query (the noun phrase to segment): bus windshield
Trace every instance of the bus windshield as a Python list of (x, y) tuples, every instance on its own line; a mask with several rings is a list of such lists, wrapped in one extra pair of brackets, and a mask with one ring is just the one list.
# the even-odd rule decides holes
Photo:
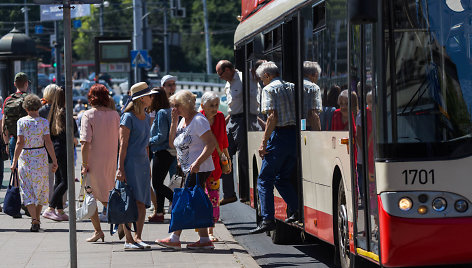
[(458, 157), (464, 157), (472, 154), (472, 27), (470, 19), (472, 15), (472, 2), (461, 0), (440, 1), (436, 0), (384, 0), (384, 37), (386, 72), (385, 90), (379, 89), (378, 113), (378, 132), (379, 159), (431, 159)]

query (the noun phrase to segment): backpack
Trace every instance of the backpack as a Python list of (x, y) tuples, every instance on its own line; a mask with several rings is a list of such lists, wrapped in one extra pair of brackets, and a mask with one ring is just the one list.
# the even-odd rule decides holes
[(27, 95), (27, 93), (13, 93), (5, 102), (3, 111), (4, 115), (4, 121), (5, 119), (4, 127), (3, 131), (8, 130), (9, 135), (17, 136), (17, 121), (22, 117), (26, 116), (27, 113), (22, 106), (24, 99)]

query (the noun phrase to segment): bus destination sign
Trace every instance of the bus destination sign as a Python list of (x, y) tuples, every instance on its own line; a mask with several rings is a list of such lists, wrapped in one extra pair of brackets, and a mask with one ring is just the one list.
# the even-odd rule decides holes
[[(70, 3), (73, 4), (102, 4), (103, 2), (103, 0), (71, 0)], [(33, 0), (34, 3), (39, 4), (45, 5), (46, 4), (63, 4), (64, 1), (60, 0)]]

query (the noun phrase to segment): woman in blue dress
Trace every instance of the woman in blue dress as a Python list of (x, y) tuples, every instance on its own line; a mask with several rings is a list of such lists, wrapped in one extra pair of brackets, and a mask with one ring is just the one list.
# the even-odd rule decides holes
[(143, 242), (141, 237), (145, 219), (146, 209), (150, 207), (150, 185), (149, 181), (150, 175), (150, 162), (149, 158), (148, 147), (150, 136), (150, 118), (145, 111), (146, 107), (150, 106), (152, 100), (151, 95), (157, 93), (151, 90), (145, 82), (141, 82), (131, 86), (131, 102), (127, 105), (121, 118), (120, 127), (120, 146), (118, 167), (117, 174), (117, 180), (124, 182), (131, 186), (135, 197), (138, 209), (138, 217), (136, 230), (134, 238), (128, 228), (123, 228), (125, 232), (126, 238), (124, 249), (128, 250), (150, 248), (150, 245)]

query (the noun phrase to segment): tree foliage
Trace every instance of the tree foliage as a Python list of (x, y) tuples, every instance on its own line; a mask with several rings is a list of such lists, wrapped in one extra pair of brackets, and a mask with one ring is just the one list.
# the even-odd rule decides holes
[[(204, 72), (206, 68), (206, 53), (203, 17), (203, 7), (202, 0), (188, 1), (181, 0), (182, 5), (186, 8), (186, 18), (175, 18), (168, 15), (168, 25), (169, 41), (174, 41), (169, 46), (170, 71), (181, 71)], [(207, 0), (207, 8), (208, 14), (211, 48), (212, 66), (220, 59), (233, 59), (233, 36), (238, 23), (236, 18), (240, 13), (240, 1), (214, 0)], [(133, 39), (133, 17), (132, 0), (107, 0), (111, 4), (103, 10), (104, 36), (127, 37)], [(100, 34), (99, 22), (100, 16), (99, 8), (91, 6), (91, 16), (79, 18), (83, 24), (80, 28), (72, 30), (73, 60), (94, 60), (94, 38)], [(154, 63), (164, 67), (163, 24), (163, 11), (165, 6), (169, 6), (169, 0), (144, 0), (146, 9), (143, 15), (149, 12), (146, 17), (151, 34), (152, 45), (149, 51)], [(29, 22), (30, 35), (44, 51), (40, 51), (40, 57), (45, 62), (49, 62), (50, 55), (49, 42), (49, 35), (54, 33), (54, 27), (52, 22), (40, 22), (39, 6), (29, 6)], [(18, 22), (17, 28), (24, 31), (24, 16), (19, 6), (17, 7), (0, 7), (0, 34), (3, 36), (11, 30), (14, 22)], [(43, 25), (44, 33), (40, 35), (34, 34), (34, 25)], [(2, 0), (2, 3), (18, 3), (18, 0)], [(30, 4), (34, 0), (28, 0)], [(214, 71), (214, 65), (210, 69)]]

